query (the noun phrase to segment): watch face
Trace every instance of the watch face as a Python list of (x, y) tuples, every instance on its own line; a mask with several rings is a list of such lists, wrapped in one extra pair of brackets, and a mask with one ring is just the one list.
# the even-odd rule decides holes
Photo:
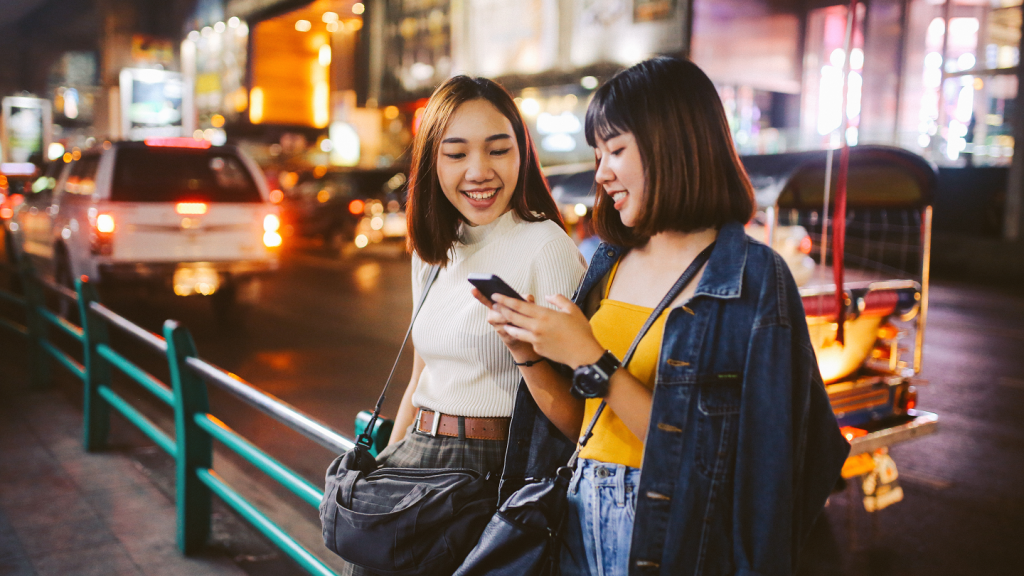
[(586, 365), (580, 367), (574, 372), (573, 385), (573, 392), (579, 396), (585, 398), (594, 398), (606, 395), (608, 384), (608, 377), (594, 365)]

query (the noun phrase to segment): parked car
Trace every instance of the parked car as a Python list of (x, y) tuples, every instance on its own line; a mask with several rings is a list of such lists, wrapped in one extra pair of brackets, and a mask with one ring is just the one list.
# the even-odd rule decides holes
[(285, 232), (300, 237), (321, 239), (326, 247), (342, 256), (352, 247), (359, 248), (387, 240), (405, 240), (406, 224), (404, 211), (407, 171), (403, 169), (377, 169), (373, 170), (331, 170), (319, 176), (309, 175), (285, 194), (281, 206)]
[(234, 146), (214, 146), (188, 138), (157, 138), (139, 142), (119, 142), (82, 153), (81, 158), (64, 167), (52, 190), (31, 195), (16, 211), (5, 232), (24, 255), (33, 259), (40, 270), (53, 276), (57, 282), (71, 288), (74, 278), (84, 275), (103, 286), (146, 284), (184, 296), (196, 294), (212, 296), (216, 309), (223, 312), (233, 304), (240, 284), (277, 269), (280, 219), (277, 208), (268, 201), (269, 189), (257, 165)]

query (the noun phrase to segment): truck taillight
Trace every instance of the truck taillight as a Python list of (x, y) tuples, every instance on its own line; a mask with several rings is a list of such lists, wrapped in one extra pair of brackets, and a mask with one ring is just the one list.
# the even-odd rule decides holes
[(202, 202), (180, 202), (176, 204), (176, 212), (181, 215), (204, 215), (207, 211), (207, 204)]
[(266, 247), (271, 248), (275, 248), (281, 246), (282, 242), (282, 238), (278, 232), (272, 231), (266, 231), (263, 236), (263, 241)]
[(264, 217), (263, 226), (264, 230), (263, 241), (264, 245), (269, 248), (273, 248), (280, 247), (282, 243), (282, 238), (279, 232), (280, 224), (280, 220), (278, 216), (274, 214), (269, 214)]
[(101, 233), (106, 234), (114, 233), (115, 228), (115, 221), (112, 215), (108, 214), (99, 214), (96, 218), (96, 230)]

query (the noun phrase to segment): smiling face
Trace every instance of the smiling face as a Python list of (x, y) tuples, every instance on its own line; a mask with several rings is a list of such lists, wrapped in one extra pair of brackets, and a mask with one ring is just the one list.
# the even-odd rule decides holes
[(456, 110), (442, 139), (437, 160), (437, 176), (444, 194), (471, 226), (490, 224), (510, 208), (510, 201), (518, 183), (520, 167), (519, 145), (510, 122), (496, 107), (485, 99), (467, 101)]
[(635, 225), (642, 210), (647, 193), (645, 172), (639, 148), (633, 133), (625, 132), (604, 140), (597, 138), (597, 147), (595, 151), (597, 162), (595, 180), (614, 201), (614, 207), (619, 213), (623, 225), (631, 228)]

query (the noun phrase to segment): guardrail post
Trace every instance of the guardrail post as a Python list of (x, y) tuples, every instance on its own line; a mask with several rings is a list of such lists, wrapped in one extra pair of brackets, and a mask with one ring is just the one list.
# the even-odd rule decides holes
[(197, 413), (208, 413), (208, 400), (205, 382), (191, 371), (185, 363), (187, 357), (197, 357), (194, 341), (187, 329), (172, 320), (167, 320), (163, 327), (175, 404), (177, 541), (181, 552), (187, 555), (195, 553), (204, 546), (210, 533), (211, 521), (211, 491), (196, 475), (196, 469), (212, 468), (212, 438), (196, 424), (194, 418)]
[(45, 307), (45, 299), (40, 284), (36, 278), (29, 256), (23, 254), (18, 260), (18, 268), (24, 294), (25, 302), (26, 326), (29, 332), (30, 362), (31, 381), (33, 386), (42, 388), (48, 386), (52, 381), (52, 365), (46, 351), (41, 344), (48, 338), (48, 325), (45, 319), (39, 314), (38, 309)]
[(83, 392), (83, 443), (85, 451), (95, 451), (105, 448), (108, 436), (110, 421), (110, 406), (98, 393), (101, 386), (111, 386), (111, 370), (109, 362), (97, 354), (97, 345), (110, 343), (106, 324), (91, 311), (90, 304), (98, 299), (96, 287), (84, 276), (76, 280), (76, 287), (81, 325), (83, 332), (83, 350), (85, 373)]

